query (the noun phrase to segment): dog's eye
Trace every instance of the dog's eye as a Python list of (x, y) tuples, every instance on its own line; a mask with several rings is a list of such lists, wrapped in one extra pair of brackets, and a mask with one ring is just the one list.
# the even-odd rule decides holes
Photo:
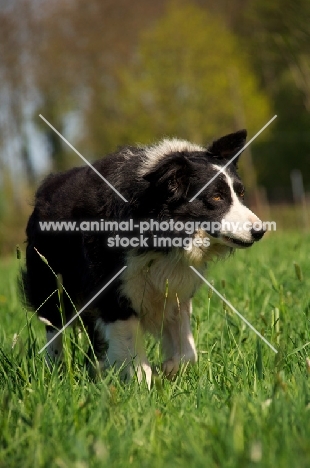
[(244, 198), (245, 194), (244, 188), (239, 194), (240, 199), (241, 198)]
[(221, 201), (222, 199), (223, 198), (219, 195), (216, 195), (211, 198), (215, 201)]

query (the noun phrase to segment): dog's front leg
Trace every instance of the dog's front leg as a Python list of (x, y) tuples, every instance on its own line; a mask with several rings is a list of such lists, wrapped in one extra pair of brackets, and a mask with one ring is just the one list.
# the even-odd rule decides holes
[(168, 320), (164, 323), (163, 336), (163, 351), (166, 359), (163, 364), (162, 368), (165, 375), (172, 378), (178, 371), (181, 364), (193, 364), (197, 362), (197, 354), (192, 333), (190, 326), (191, 304), (191, 299), (178, 307), (172, 319)]
[(100, 318), (95, 327), (98, 332), (101, 329), (108, 346), (106, 354), (106, 358), (102, 366), (116, 366), (120, 371), (121, 379), (129, 381), (136, 373), (139, 383), (143, 380), (144, 373), (148, 389), (151, 385), (151, 381), (152, 371), (146, 355), (144, 344), (143, 333), (140, 322), (136, 316), (133, 315), (126, 320), (120, 320), (110, 323), (104, 323)]

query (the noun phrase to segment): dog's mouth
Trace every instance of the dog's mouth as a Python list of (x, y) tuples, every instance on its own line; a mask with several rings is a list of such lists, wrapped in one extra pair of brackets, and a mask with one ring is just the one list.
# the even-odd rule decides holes
[(225, 243), (232, 247), (241, 248), (247, 248), (252, 246), (254, 242), (255, 241), (246, 241), (239, 239), (234, 238), (226, 235), (222, 235), (221, 238)]

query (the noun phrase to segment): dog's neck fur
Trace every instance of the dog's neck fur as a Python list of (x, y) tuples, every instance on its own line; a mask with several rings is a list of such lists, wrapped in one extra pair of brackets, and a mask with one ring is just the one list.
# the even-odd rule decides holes
[(145, 154), (143, 162), (141, 167), (139, 170), (139, 175), (142, 176), (154, 168), (158, 162), (165, 158), (168, 155), (172, 153), (187, 151), (189, 152), (194, 151), (206, 151), (206, 148), (203, 147), (185, 140), (174, 138), (171, 139), (164, 139), (154, 145), (145, 147), (143, 148)]

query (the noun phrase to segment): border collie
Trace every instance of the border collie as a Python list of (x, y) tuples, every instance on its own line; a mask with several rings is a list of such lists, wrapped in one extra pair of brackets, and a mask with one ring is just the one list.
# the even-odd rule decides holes
[[(61, 335), (53, 339), (60, 328), (75, 315), (72, 303), (79, 309), (88, 301), (126, 265), (122, 273), (82, 312), (81, 317), (87, 327), (100, 367), (116, 366), (125, 380), (137, 374), (140, 382), (144, 374), (149, 387), (151, 382), (151, 368), (144, 349), (143, 336), (147, 331), (161, 340), (164, 358), (162, 369), (166, 376), (175, 376), (181, 364), (196, 363), (197, 355), (190, 325), (191, 299), (202, 281), (189, 266), (193, 266), (202, 273), (211, 259), (225, 256), (237, 248), (245, 248), (262, 238), (265, 230), (252, 228), (254, 224), (261, 221), (243, 204), (244, 187), (237, 173), (237, 158), (222, 169), (245, 145), (246, 131), (242, 130), (222, 137), (206, 148), (180, 139), (165, 139), (151, 146), (126, 147), (95, 162), (92, 166), (129, 201), (125, 203), (90, 167), (77, 167), (63, 173), (49, 175), (37, 191), (34, 209), (27, 226), (26, 268), (23, 274), (23, 284), (29, 304), (47, 324), (47, 352), (49, 362), (61, 359), (62, 349)], [(132, 243), (135, 232), (127, 232), (127, 245), (115, 245), (117, 223), (150, 226), (150, 220), (163, 228), (158, 231), (148, 230), (148, 238), (138, 245)], [(70, 297), (64, 296), (65, 319), (61, 317), (57, 294), (52, 294), (56, 287), (56, 280), (51, 270), (41, 259), (38, 252), (47, 259), (49, 265), (56, 274), (61, 274), (65, 290)], [(114, 232), (96, 232), (79, 228), (85, 220), (113, 221)], [(42, 222), (75, 222), (77, 228), (72, 231), (42, 230)], [(196, 227), (190, 234), (191, 244), (181, 244), (188, 235), (178, 227), (190, 222)], [(173, 244), (156, 242), (168, 236)], [(238, 229), (229, 229), (229, 223), (239, 223)], [(206, 188), (194, 199), (190, 201), (207, 183)], [(212, 229), (212, 223), (217, 225), (217, 229)]]

